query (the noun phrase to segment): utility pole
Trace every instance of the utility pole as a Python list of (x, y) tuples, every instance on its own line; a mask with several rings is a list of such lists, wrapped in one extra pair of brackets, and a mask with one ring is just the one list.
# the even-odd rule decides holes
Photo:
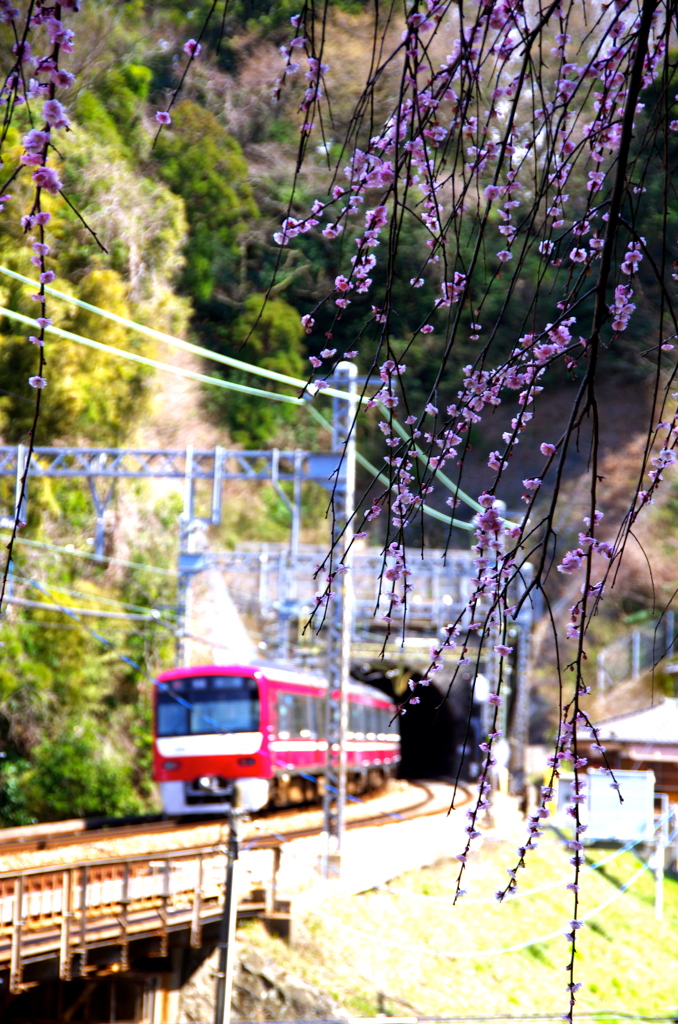
[(334, 491), (332, 528), (332, 569), (337, 572), (331, 585), (332, 595), (328, 604), (327, 672), (328, 682), (326, 717), (328, 749), (323, 804), (327, 846), (324, 868), (325, 877), (340, 870), (346, 796), (346, 758), (345, 735), (347, 727), (348, 707), (347, 693), (349, 679), (354, 592), (351, 568), (353, 560), (352, 544), (355, 491), (355, 437), (354, 428), (357, 368), (350, 362), (340, 362), (335, 370), (333, 385), (337, 388), (344, 387), (350, 396), (348, 400), (333, 398), (332, 451), (337, 461)]
[(235, 938), (238, 896), (236, 889), (236, 866), (239, 855), (239, 842), (238, 827), (239, 811), (233, 807), (229, 813), (229, 825), (230, 829), (225, 882), (224, 907), (220, 930), (219, 953), (219, 963), (216, 978), (216, 992), (214, 1024), (229, 1024), (231, 1011), (232, 985), (235, 960)]

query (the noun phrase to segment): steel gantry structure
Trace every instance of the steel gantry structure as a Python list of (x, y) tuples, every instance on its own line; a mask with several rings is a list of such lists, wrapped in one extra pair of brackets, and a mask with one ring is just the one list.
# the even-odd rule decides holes
[[(355, 456), (350, 439), (354, 403), (334, 400), (332, 451), (199, 449), (147, 449), (75, 447), (35, 447), (27, 474), (27, 482), (43, 478), (86, 479), (96, 513), (94, 556), (104, 557), (105, 513), (113, 498), (117, 479), (174, 479), (184, 491), (183, 511), (179, 519), (177, 656), (183, 657), (187, 597), (192, 578), (207, 568), (221, 569), (228, 585), (242, 591), (251, 606), (277, 610), (279, 637), (288, 638), (290, 617), (304, 615), (312, 609), (316, 592), (323, 590), (325, 573), (318, 584), (313, 573), (323, 553), (300, 544), (301, 495), (303, 483), (314, 482), (333, 492), (332, 555), (327, 574), (339, 566), (352, 570), (334, 575), (323, 633), (327, 648), (329, 753), (325, 808), (327, 829), (332, 853), (340, 852), (345, 794), (344, 735), (346, 724), (345, 690), (351, 655), (369, 658), (368, 647), (381, 648), (383, 636), (372, 645), (363, 636), (365, 625), (379, 619), (379, 591), (376, 582), (385, 560), (378, 551), (362, 551), (353, 558), (350, 544)], [(290, 545), (219, 553), (200, 550), (196, 540), (201, 526), (220, 524), (224, 487), (233, 480), (266, 483), (273, 487), (291, 515)], [(401, 635), (404, 656), (411, 661), (417, 659), (416, 645), (428, 634), (455, 618), (467, 603), (473, 556), (467, 551), (429, 551), (418, 565), (418, 592), (407, 613), (415, 625), (410, 638)], [(527, 668), (531, 622), (529, 602), (524, 603), (517, 626), (520, 637), (515, 677), (517, 703), (515, 767), (520, 768), (527, 723)], [(15, 506), (21, 493), (28, 449), (22, 446), (0, 446), (0, 477), (16, 480)], [(348, 371), (336, 384), (355, 394), (355, 379)], [(0, 525), (11, 527), (15, 509), (8, 510)], [(16, 510), (25, 522), (26, 507)], [(282, 644), (283, 657), (288, 653), (287, 643)], [(196, 494), (200, 486), (210, 493)], [(31, 500), (28, 486), (22, 490)]]
[[(229, 481), (244, 480), (270, 483), (291, 514), (290, 544), (286, 554), (286, 578), (289, 582), (299, 546), (302, 483), (314, 481), (332, 492), (332, 545), (343, 565), (350, 557), (349, 534), (354, 493), (355, 449), (352, 426), (355, 409), (356, 371), (352, 364), (343, 363), (337, 369), (337, 380), (354, 396), (354, 401), (333, 400), (332, 451), (233, 450), (217, 447), (211, 451), (196, 450), (190, 445), (185, 450), (76, 447), (0, 446), (0, 477), (15, 479), (15, 508), (0, 520), (0, 525), (12, 527), (15, 517), (26, 522), (29, 480), (45, 478), (84, 478), (88, 484), (96, 514), (94, 555), (104, 559), (105, 515), (114, 493), (115, 483), (121, 479), (174, 479), (183, 482), (184, 506), (179, 525), (177, 658), (183, 660), (188, 595), (191, 578), (206, 568), (208, 559), (196, 542), (200, 527), (221, 523), (223, 487)], [(344, 738), (351, 635), (351, 581), (339, 576), (334, 599), (328, 606), (328, 674), (327, 721), (331, 740), (328, 747), (328, 794), (325, 805), (327, 832), (337, 851), (341, 844), (345, 790), (345, 766)], [(196, 485), (200, 480), (211, 484), (211, 499), (208, 515), (196, 514)], [(288, 615), (289, 593), (288, 587), (280, 604), (283, 616)], [(291, 500), (281, 484), (292, 483)]]

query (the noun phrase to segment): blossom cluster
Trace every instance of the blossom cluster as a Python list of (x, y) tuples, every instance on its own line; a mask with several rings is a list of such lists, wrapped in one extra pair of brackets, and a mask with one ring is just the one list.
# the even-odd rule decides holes
[[(40, 334), (29, 336), (29, 342), (38, 348), (38, 372), (28, 378), (28, 384), (39, 392), (48, 384), (42, 372), (45, 364), (44, 347), (44, 331), (52, 322), (46, 315), (46, 287), (55, 279), (55, 271), (47, 267), (47, 259), (51, 254), (51, 246), (46, 240), (46, 229), (52, 213), (44, 207), (43, 195), (57, 196), (63, 188), (56, 160), (55, 134), (69, 128), (70, 122), (68, 111), (57, 94), (70, 89), (76, 83), (74, 74), (60, 65), (62, 56), (74, 52), (74, 31), (63, 23), (63, 14), (67, 11), (78, 12), (80, 5), (79, 0), (67, 0), (56, 7), (39, 0), (29, 9), (23, 29), (18, 23), (22, 13), (5, 1), (0, 6), (0, 20), (13, 25), (17, 41), (13, 46), (14, 63), (0, 92), (0, 102), (6, 109), (6, 119), (10, 121), (17, 107), (26, 106), (32, 127), (23, 134), (20, 167), (30, 169), (34, 189), (31, 208), (20, 217), (24, 233), (33, 238), (31, 261), (38, 270), (39, 290), (30, 297), (41, 307), (36, 318)], [(3, 203), (12, 197), (6, 194), (2, 199)]]

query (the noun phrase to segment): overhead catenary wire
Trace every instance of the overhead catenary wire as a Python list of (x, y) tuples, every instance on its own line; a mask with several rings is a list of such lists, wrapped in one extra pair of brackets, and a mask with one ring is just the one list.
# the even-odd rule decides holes
[[(145, 674), (143, 668), (134, 660), (123, 654), (115, 648), (111, 641), (106, 638), (81, 621), (79, 614), (65, 605), (55, 602), (59, 611), (73, 619), (84, 630), (115, 653), (118, 658), (131, 667)], [(30, 579), (30, 585), (46, 596), (54, 600), (54, 596), (50, 592), (48, 587), (35, 580)]]
[[(111, 565), (115, 565), (136, 570), (141, 570), (176, 578), (180, 575), (177, 569), (169, 569), (142, 563), (86, 552), (79, 551), (69, 546), (58, 545), (17, 537), (14, 543), (69, 556), (77, 557), (96, 562)], [(229, 649), (222, 645), (195, 634), (185, 633), (185, 637), (205, 643), (217, 648)], [(235, 595), (247, 593), (233, 588), (229, 588), (230, 592)], [(49, 584), (52, 589), (60, 591), (67, 589)], [(99, 597), (97, 594), (96, 599), (109, 602), (114, 599)], [(0, 532), (0, 541), (10, 536)], [(172, 609), (163, 608), (163, 613), (172, 613)], [(51, 626), (59, 625), (64, 626), (65, 624), (50, 623)], [(17, 579), (16, 569), (12, 576)], [(78, 591), (73, 593), (84, 593), (89, 597), (85, 592)]]
[[(343, 400), (349, 400), (348, 392), (325, 385), (321, 390), (317, 383), (283, 374), (221, 354), (152, 328), (99, 307), (47, 285), (43, 285), (45, 291), (55, 297), (101, 316), (137, 332), (207, 359), (274, 381), (301, 389), (310, 399), (319, 393)], [(209, 377), (206, 382), (220, 386), (274, 400), (287, 401), (301, 405), (308, 404), (307, 399), (284, 396)], [(459, 487), (437, 468), (432, 469), (433, 476), (476, 512), (483, 512), (482, 506)], [(62, 332), (62, 336), (93, 347), (107, 349), (119, 354), (124, 352), (68, 332)], [(0, 265), (0, 273), (39, 289), (40, 284), (32, 279)], [(393, 417), (390, 424), (404, 441), (412, 440), (403, 426)], [(442, 513), (436, 513), (434, 517), (469, 530), (469, 524), (454, 520)], [(0, 307), (0, 313), (28, 323), (29, 318)], [(414, 446), (415, 456), (430, 466), (430, 460), (418, 446)], [(156, 363), (152, 360), (146, 364), (168, 370), (172, 364)], [(365, 460), (362, 464), (376, 475), (379, 471)], [(174, 372), (179, 372), (186, 376), (193, 376), (193, 372), (174, 368)], [(370, 400), (365, 396), (356, 396), (359, 403), (364, 404)], [(128, 352), (129, 357), (140, 361), (147, 359)], [(384, 406), (378, 403), (382, 415), (389, 417)], [(46, 330), (58, 333), (60, 329), (49, 326)], [(197, 374), (196, 379), (203, 380), (203, 375)], [(433, 514), (437, 510), (429, 510), (427, 514)]]
[[(114, 653), (121, 661), (140, 673), (157, 688), (168, 694), (177, 703), (185, 707), (189, 710), (197, 712), (202, 721), (210, 725), (219, 727), (220, 723), (208, 716), (203, 714), (198, 706), (186, 700), (172, 691), (170, 687), (155, 678), (135, 660), (119, 651), (111, 641), (80, 620), (79, 613), (60, 603), (57, 609), (71, 618), (84, 630)], [(29, 580), (30, 584), (46, 596), (53, 598), (47, 587), (34, 580)]]
[(37, 601), (5, 595), (4, 602), (10, 605), (36, 610), (54, 611), (61, 612), (64, 607), (68, 607), (69, 611), (86, 617), (143, 622), (154, 622), (174, 630), (176, 627), (176, 623), (164, 620), (158, 615), (154, 615), (150, 612), (146, 614), (131, 612), (118, 612), (100, 609), (73, 607), (41, 601)]
[[(148, 564), (131, 561), (88, 552), (79, 551), (71, 546), (57, 545), (42, 541), (38, 541), (20, 537), (15, 537), (14, 545), (23, 545), (86, 559), (100, 563), (147, 571), (152, 573), (175, 577), (179, 576), (178, 570), (159, 567)], [(9, 539), (10, 534), (1, 534), (3, 539)]]
[[(176, 578), (181, 574), (175, 569), (168, 569), (143, 563), (120, 559), (109, 556), (79, 551), (69, 546), (58, 545), (17, 537), (14, 544), (41, 549), (69, 556), (77, 557), (96, 562), (120, 566), (136, 570), (141, 570)], [(65, 588), (49, 584), (52, 589), (69, 593), (82, 594), (93, 599), (120, 604), (143, 610), (144, 606), (137, 606), (80, 591), (72, 591)], [(249, 597), (248, 592), (229, 586), (229, 591), (232, 595)], [(4, 539), (9, 538), (9, 534), (0, 532), (0, 542)], [(185, 634), (190, 639), (204, 640), (206, 638)], [(163, 613), (171, 613), (172, 609), (163, 608)], [(20, 578), (15, 569), (13, 575), (15, 579)], [(29, 577), (20, 577), (25, 579), (29, 582)], [(224, 646), (214, 643), (215, 647)]]
[[(78, 622), (66, 622), (54, 620), (42, 619), (27, 619), (25, 618), (21, 620), (21, 629), (24, 630), (28, 628), (39, 629), (43, 629), (47, 627), (51, 630), (75, 630), (82, 629), (82, 623)], [(113, 628), (119, 628), (128, 629), (128, 623), (127, 619), (121, 620), (113, 620), (107, 619), (107, 626)], [(155, 622), (158, 620), (145, 619), (146, 622)], [(0, 618), (0, 626), (4, 620)]]
[[(94, 593), (50, 583), (50, 590), (55, 592), (99, 602), (105, 604), (121, 607), (138, 612), (155, 613), (156, 618), (159, 611), (150, 607), (136, 604)], [(15, 583), (25, 583), (30, 585), (32, 581), (31, 577), (25, 576), (22, 572), (18, 572), (15, 567), (13, 571), (12, 576)]]
[[(127, 359), (147, 367), (167, 372), (203, 383), (257, 397), (299, 406), (307, 404), (305, 399), (262, 390), (185, 369), (103, 343), (48, 324), (43, 330), (48, 333), (96, 350), (121, 358)], [(35, 319), (0, 306), (1, 315), (39, 331), (40, 326)]]
[[(90, 339), (48, 324), (45, 331), (94, 349), (106, 352), (115, 356), (128, 359), (151, 368), (158, 369), (204, 383), (266, 399), (280, 401), (299, 406), (308, 406), (308, 401), (302, 398), (256, 389), (178, 367)], [(38, 330), (39, 326), (34, 319), (0, 306), (0, 314)], [(471, 524), (456, 520), (436, 510), (425, 507), (426, 513), (448, 524), (457, 525), (464, 529), (472, 529)], [(387, 481), (385, 476), (360, 455), (359, 462), (378, 478)], [(326, 418), (319, 415), (318, 419), (326, 428), (332, 430)], [(460, 495), (461, 500), (466, 500), (466, 496)], [(344, 392), (336, 393), (346, 397)], [(325, 393), (331, 393), (329, 388)], [(310, 406), (312, 412), (316, 411)]]
[[(420, 507), (424, 514), (450, 525), (466, 530), (471, 530), (475, 528), (472, 523), (451, 517), (423, 502)], [(393, 489), (397, 486), (392, 483), (385, 474), (376, 467), (356, 449), (356, 461), (373, 475), (376, 480)], [(331, 423), (312, 405), (307, 405), (308, 411), (316, 421), (326, 429), (331, 431)]]
[[(308, 401), (302, 398), (256, 389), (178, 367), (90, 339), (48, 324), (44, 331), (99, 351), (107, 352), (120, 358), (126, 358), (139, 364), (195, 380), (199, 382), (247, 394), (253, 396), (300, 406), (308, 406)], [(0, 314), (38, 330), (40, 325), (31, 318), (0, 306)], [(464, 529), (472, 529), (472, 525), (452, 518), (427, 506), (423, 506), (426, 513), (448, 524), (456, 525)], [(361, 464), (380, 480), (388, 482), (386, 477), (364, 457), (357, 456)], [(331, 430), (331, 424), (319, 413), (316, 417), (326, 428)], [(461, 493), (459, 499), (469, 502), (474, 501)], [(309, 405), (312, 413), (318, 412)], [(337, 392), (345, 398), (344, 392)]]

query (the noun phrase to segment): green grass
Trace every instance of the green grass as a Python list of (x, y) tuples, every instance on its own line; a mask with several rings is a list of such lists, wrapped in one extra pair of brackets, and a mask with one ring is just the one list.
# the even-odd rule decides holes
[[(492, 895), (506, 880), (505, 870), (516, 857), (512, 845), (488, 841), (468, 865), (468, 897), (453, 907), (451, 901), (458, 866), (456, 861), (442, 862), (432, 868), (408, 873), (382, 889), (351, 897), (329, 897), (296, 924), (295, 948), (288, 949), (256, 927), (248, 929), (247, 938), (309, 982), (335, 994), (357, 1016), (373, 1015), (381, 1006), (391, 1015), (437, 1016), (564, 1013), (567, 1007), (566, 970), (569, 948), (563, 935), (516, 952), (477, 958), (454, 957), (453, 953), (501, 948), (567, 929), (572, 913), (572, 895), (564, 885), (498, 905), (495, 901), (472, 903), (471, 899)], [(663, 922), (654, 920), (654, 875), (648, 870), (629, 889), (579, 930), (576, 979), (582, 983), (575, 1010), (647, 1014), (678, 1014), (678, 881), (665, 878)], [(584, 872), (579, 917), (604, 902), (636, 872), (641, 862), (628, 852), (593, 872)], [(569, 855), (553, 835), (547, 834), (519, 880), (522, 890), (571, 874)], [(586, 852), (590, 863), (601, 858), (605, 851), (597, 849)]]

